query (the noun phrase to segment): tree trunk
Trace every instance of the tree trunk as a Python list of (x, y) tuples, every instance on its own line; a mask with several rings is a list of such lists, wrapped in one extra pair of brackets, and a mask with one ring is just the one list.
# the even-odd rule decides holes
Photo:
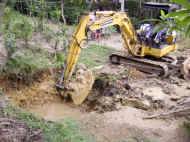
[(0, 2), (0, 23), (2, 23), (3, 14), (4, 14), (5, 5), (5, 1), (6, 0)]
[(64, 23), (65, 24), (66, 24), (66, 20), (64, 14), (64, 0), (61, 0), (61, 9), (62, 19)]

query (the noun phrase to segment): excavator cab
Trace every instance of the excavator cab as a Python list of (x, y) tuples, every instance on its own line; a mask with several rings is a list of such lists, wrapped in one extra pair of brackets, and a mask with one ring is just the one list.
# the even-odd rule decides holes
[(171, 30), (165, 27), (156, 32), (155, 33), (155, 28), (153, 24), (147, 23), (143, 23), (145, 24), (142, 24), (137, 32), (138, 39), (141, 43), (154, 48), (163, 48), (176, 43), (176, 39), (177, 35), (176, 31), (169, 31)]

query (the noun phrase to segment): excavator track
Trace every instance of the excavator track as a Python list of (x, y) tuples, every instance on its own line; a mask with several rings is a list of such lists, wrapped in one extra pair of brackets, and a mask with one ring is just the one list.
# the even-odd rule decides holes
[(169, 69), (167, 65), (167, 64), (161, 62), (155, 61), (149, 59), (143, 58), (134, 57), (130, 56), (124, 56), (117, 54), (111, 54), (109, 58), (111, 63), (116, 64), (123, 64), (128, 66), (133, 67), (139, 70), (140, 71), (150, 74), (153, 74), (158, 76), (167, 77), (169, 74)]

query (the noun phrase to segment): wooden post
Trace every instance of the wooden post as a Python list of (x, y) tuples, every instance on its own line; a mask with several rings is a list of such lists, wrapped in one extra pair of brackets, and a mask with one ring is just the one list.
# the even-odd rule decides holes
[(64, 14), (64, 0), (61, 0), (61, 12), (63, 23), (66, 24), (66, 20)]
[(125, 0), (120, 0), (121, 6), (121, 11), (124, 12), (125, 10)]

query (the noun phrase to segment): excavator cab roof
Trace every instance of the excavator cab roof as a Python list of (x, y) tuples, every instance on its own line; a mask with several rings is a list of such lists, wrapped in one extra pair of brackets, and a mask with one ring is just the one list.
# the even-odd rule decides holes
[(166, 3), (151, 2), (145, 2), (143, 5), (144, 8), (153, 9), (164, 10), (168, 12), (170, 12), (176, 10), (180, 8), (180, 6), (176, 4)]

